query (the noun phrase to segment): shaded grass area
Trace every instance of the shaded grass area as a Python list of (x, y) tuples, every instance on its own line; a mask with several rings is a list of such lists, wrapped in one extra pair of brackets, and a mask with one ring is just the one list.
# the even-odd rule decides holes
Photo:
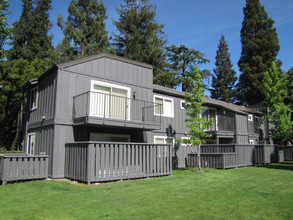
[(190, 168), (173, 170), (173, 176), (101, 184), (88, 186), (84, 184), (73, 184), (69, 182), (51, 181), (36, 181), (12, 184), (0, 186), (0, 219), (89, 219), (207, 219), (293, 219), (293, 174), (291, 170), (277, 169), (268, 169), (268, 167), (247, 167), (238, 169), (222, 170), (206, 169), (204, 173), (197, 173), (195, 168)]

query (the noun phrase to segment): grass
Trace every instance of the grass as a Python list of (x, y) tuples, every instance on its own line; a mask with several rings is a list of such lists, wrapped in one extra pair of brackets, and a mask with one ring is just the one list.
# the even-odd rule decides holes
[(191, 168), (174, 170), (172, 176), (101, 184), (88, 186), (84, 184), (74, 184), (70, 182), (54, 181), (36, 181), (11, 184), (0, 186), (0, 219), (130, 219), (251, 219), (293, 219), (293, 171), (289, 169), (284, 169), (284, 166), (293, 167), (293, 163), (285, 163), (281, 164), (274, 164), (267, 167), (250, 167), (226, 170), (207, 169), (204, 173), (193, 172), (197, 169)]

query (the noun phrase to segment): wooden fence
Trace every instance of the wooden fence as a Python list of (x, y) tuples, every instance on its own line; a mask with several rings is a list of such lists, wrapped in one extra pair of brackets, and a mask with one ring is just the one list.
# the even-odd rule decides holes
[(0, 180), (2, 181), (2, 185), (9, 181), (26, 180), (40, 179), (44, 179), (48, 178), (48, 155), (31, 156), (26, 154), (0, 154)]
[[(283, 161), (283, 151), (280, 151), (276, 145), (236, 145), (201, 145), (201, 163), (203, 167), (212, 168), (220, 168), (224, 169), (245, 166), (250, 166), (256, 164), (265, 164), (275, 162)], [(187, 166), (196, 167), (198, 166), (198, 157), (197, 152), (193, 154), (188, 154), (188, 161)]]
[(284, 150), (284, 160), (290, 161), (291, 160), (292, 162), (293, 158), (293, 146), (286, 146), (281, 148)]
[[(202, 167), (207, 168), (219, 168), (221, 169), (234, 168), (236, 163), (236, 153), (212, 153), (208, 154), (204, 153), (201, 153), (201, 157)], [(198, 154), (188, 154), (188, 167), (197, 167), (198, 165)]]
[(74, 143), (69, 143), (65, 145), (65, 177), (87, 183), (96, 182), (111, 181), (127, 179), (143, 178), (150, 177), (172, 175), (172, 149), (170, 145), (162, 144), (121, 143), (84, 142), (76, 142)]

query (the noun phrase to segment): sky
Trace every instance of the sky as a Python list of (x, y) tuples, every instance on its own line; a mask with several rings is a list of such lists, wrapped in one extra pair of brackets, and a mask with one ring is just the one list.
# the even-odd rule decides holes
[[(237, 63), (240, 57), (241, 51), (240, 32), (243, 19), (243, 10), (246, 0), (149, 0), (151, 4), (156, 5), (156, 19), (158, 23), (164, 25), (163, 29), (168, 39), (167, 46), (174, 45), (179, 46), (182, 44), (191, 49), (196, 49), (205, 54), (205, 57), (211, 61), (207, 64), (199, 65), (199, 69), (207, 69), (213, 72), (216, 53), (221, 35), (224, 35), (229, 47), (229, 51), (234, 70), (239, 74), (239, 69)], [(274, 27), (276, 28), (280, 45), (280, 49), (278, 57), (283, 63), (282, 68), (286, 73), (293, 65), (293, 0), (261, 0), (261, 4), (264, 6), (268, 16), (275, 21)], [(50, 12), (50, 19), (53, 24), (53, 26), (49, 33), (53, 35), (53, 44), (55, 46), (62, 41), (63, 35), (60, 29), (57, 25), (57, 19), (58, 15), (62, 15), (66, 21), (68, 15), (67, 9), (71, 0), (52, 0), (52, 9)], [(124, 0), (104, 0), (103, 2), (107, 10), (106, 28), (109, 36), (117, 32), (116, 28), (113, 24), (113, 20), (118, 20), (118, 14), (116, 10)], [(21, 4), (21, 0), (8, 0), (10, 7), (11, 13), (8, 18), (9, 25), (20, 18), (22, 9)]]

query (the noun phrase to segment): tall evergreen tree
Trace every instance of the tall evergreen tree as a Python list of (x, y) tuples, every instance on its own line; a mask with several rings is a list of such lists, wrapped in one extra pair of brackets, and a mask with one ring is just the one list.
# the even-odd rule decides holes
[(10, 13), (9, 8), (9, 4), (7, 0), (0, 0), (0, 59), (3, 57), (4, 51), (3, 47), (4, 45), (7, 41), (9, 36), (10, 36), (12, 30), (9, 26), (8, 28), (7, 18), (6, 18), (9, 13)]
[(54, 48), (52, 45), (52, 39), (53, 37), (48, 34), (49, 30), (52, 28), (52, 24), (50, 21), (49, 16), (49, 12), (52, 8), (51, 7), (51, 0), (38, 0), (36, 6), (34, 10), (34, 21), (33, 19), (35, 33), (34, 38), (35, 42), (33, 42), (35, 46), (34, 49), (37, 49), (34, 52), (36, 56), (35, 58), (41, 59), (52, 58), (51, 56), (53, 52)]
[(25, 59), (29, 61), (33, 61), (35, 59), (46, 59), (50, 57), (53, 49), (52, 42), (52, 37), (48, 35), (48, 32), (52, 26), (52, 25), (49, 19), (49, 10), (51, 10), (51, 0), (39, 0), (35, 2), (31, 0), (22, 0), (22, 13), (18, 21), (17, 21), (12, 25), (14, 26), (11, 41), (12, 48), (9, 51), (8, 58), (12, 60), (21, 59)]
[(181, 84), (182, 86), (182, 91), (186, 92), (190, 92), (192, 90), (193, 84), (188, 81), (188, 77), (192, 77), (194, 73), (193, 69), (196, 64), (199, 64), (209, 62), (209, 60), (204, 57), (205, 55), (199, 51), (192, 49), (187, 48), (184, 44), (178, 47), (175, 45), (173, 45), (169, 47), (165, 47), (168, 53), (168, 60), (170, 64), (170, 72), (174, 72), (177, 78), (177, 85)]
[(235, 102), (236, 98), (235, 84), (237, 80), (236, 72), (232, 69), (233, 65), (231, 62), (230, 57), (228, 45), (225, 39), (224, 35), (222, 35), (219, 42), (216, 58), (215, 57), (216, 61), (215, 63), (216, 67), (213, 71), (214, 71), (214, 75), (212, 77), (212, 85), (213, 89), (211, 89), (211, 98), (231, 103)]
[(267, 13), (262, 5), (261, 5), (259, 0), (246, 0), (246, 6), (244, 9), (244, 19), (242, 24), (241, 35), (242, 50), (238, 65), (241, 72), (238, 87), (238, 99), (244, 104), (252, 105), (261, 103), (265, 98), (265, 92), (262, 83), (264, 76), (264, 72), (268, 71), (273, 60), (276, 61), (276, 57), (280, 48), (276, 30), (273, 26), (274, 22), (273, 19), (269, 18)]
[[(64, 21), (62, 16), (58, 16), (58, 25), (63, 32), (64, 36), (62, 43), (58, 45), (57, 50), (61, 53), (59, 61), (61, 62), (69, 60), (75, 57), (86, 56), (100, 52), (106, 51), (109, 45), (108, 33), (105, 29), (105, 24), (104, 20), (107, 18), (106, 13), (106, 9), (102, 1), (98, 2), (98, 0), (71, 0), (69, 5), (68, 10), (69, 15), (66, 22)], [(73, 45), (70, 43), (73, 42)]]
[(8, 149), (11, 149), (13, 140), (16, 134), (17, 118), (18, 112), (22, 103), (24, 99), (22, 92), (22, 88), (25, 83), (30, 79), (38, 77), (44, 71), (44, 67), (48, 66), (47, 60), (43, 60), (37, 59), (30, 61), (21, 58), (16, 60), (5, 60), (0, 63), (0, 84), (2, 87), (0, 90), (0, 128), (1, 126), (0, 135), (0, 146), (4, 146)]
[(125, 57), (138, 61), (144, 62), (153, 65), (154, 69), (154, 83), (170, 87), (172, 87), (174, 83), (172, 74), (168, 74), (165, 70), (166, 66), (166, 56), (164, 47), (166, 40), (163, 29), (164, 26), (157, 23), (155, 19), (156, 14), (155, 10), (156, 10), (155, 6), (149, 4), (147, 0), (138, 0), (135, 5), (134, 1), (128, 0), (124, 0), (124, 4), (119, 5), (121, 8), (117, 10), (119, 17), (118, 21), (114, 21), (114, 24), (119, 32), (119, 34), (114, 34), (114, 46), (118, 54)]

